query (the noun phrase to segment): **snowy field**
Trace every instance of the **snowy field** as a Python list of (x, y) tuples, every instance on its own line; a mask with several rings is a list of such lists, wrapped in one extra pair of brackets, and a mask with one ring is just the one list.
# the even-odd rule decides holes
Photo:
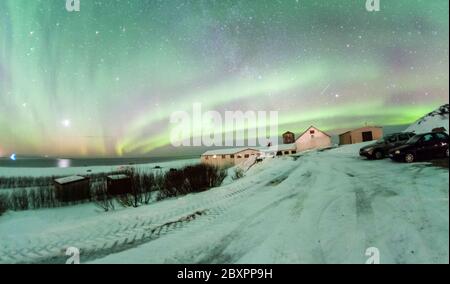
[(9, 212), (0, 218), (0, 263), (64, 263), (67, 258), (63, 253), (68, 246), (81, 249), (81, 263), (366, 263), (365, 250), (370, 247), (379, 248), (382, 263), (449, 263), (449, 174), (447, 169), (432, 167), (428, 164), (400, 164), (389, 161), (366, 161), (358, 157), (359, 144), (326, 151), (305, 153), (296, 160), (290, 157), (267, 160), (251, 168), (244, 178), (228, 183), (222, 187), (176, 199), (171, 199), (134, 209), (120, 209), (113, 212), (104, 213), (91, 204), (63, 208), (22, 212)]

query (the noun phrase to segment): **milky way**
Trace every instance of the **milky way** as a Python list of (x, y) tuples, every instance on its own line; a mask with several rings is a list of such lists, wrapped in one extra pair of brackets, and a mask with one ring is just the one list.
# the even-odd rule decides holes
[(130, 155), (149, 154), (170, 142), (169, 116), (175, 111), (191, 109), (194, 102), (202, 103), (204, 109), (225, 110), (279, 110), (280, 131), (289, 129), (298, 132), (312, 124), (325, 130), (341, 129), (365, 124), (392, 125), (407, 124), (448, 101), (449, 33), (448, 0), (382, 0), (381, 12), (366, 12), (364, 0), (317, 1), (301, 0), (189, 0), (119, 0), (111, 1), (81, 0), (81, 12), (68, 13), (65, 9), (65, 0), (0, 0), (0, 155), (9, 155), (14, 152), (25, 154), (77, 156)]

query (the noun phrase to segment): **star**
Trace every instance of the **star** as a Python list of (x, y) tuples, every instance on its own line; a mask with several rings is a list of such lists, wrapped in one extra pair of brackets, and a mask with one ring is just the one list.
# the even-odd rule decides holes
[(71, 126), (71, 121), (68, 119), (63, 119), (61, 123), (63, 127), (68, 128)]

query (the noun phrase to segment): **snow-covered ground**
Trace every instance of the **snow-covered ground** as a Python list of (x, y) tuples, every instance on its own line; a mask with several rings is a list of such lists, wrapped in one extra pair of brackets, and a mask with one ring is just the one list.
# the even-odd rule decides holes
[(358, 158), (359, 145), (350, 145), (327, 151), (305, 153), (295, 160), (288, 157), (267, 160), (251, 168), (245, 177), (209, 191), (160, 202), (134, 209), (123, 209), (105, 213), (90, 204), (66, 208), (21, 212), (9, 212), (0, 218), (0, 263), (35, 262), (65, 263), (64, 251), (68, 246), (81, 249), (81, 263), (366, 263), (366, 248), (375, 247), (379, 249), (382, 263), (449, 263), (449, 170), (432, 167), (427, 164), (397, 164), (389, 160), (369, 161)]

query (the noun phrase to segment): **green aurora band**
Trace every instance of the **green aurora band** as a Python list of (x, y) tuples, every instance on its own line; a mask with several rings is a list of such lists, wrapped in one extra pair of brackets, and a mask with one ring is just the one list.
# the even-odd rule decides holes
[(66, 12), (64, 0), (31, 1), (27, 0), (1, 0), (0, 5), (0, 157), (13, 153), (35, 155), (66, 156), (92, 156), (152, 155), (170, 144), (170, 115), (176, 111), (191, 111), (193, 103), (201, 103), (203, 110), (279, 111), (279, 130), (300, 132), (311, 124), (328, 131), (360, 126), (366, 123), (386, 126), (407, 124), (448, 101), (449, 63), (449, 1), (381, 0), (382, 10), (376, 14), (365, 11), (365, 0), (331, 0), (327, 1), (299, 0), (174, 0), (168, 1), (146, 0), (81, 0), (81, 13)]

